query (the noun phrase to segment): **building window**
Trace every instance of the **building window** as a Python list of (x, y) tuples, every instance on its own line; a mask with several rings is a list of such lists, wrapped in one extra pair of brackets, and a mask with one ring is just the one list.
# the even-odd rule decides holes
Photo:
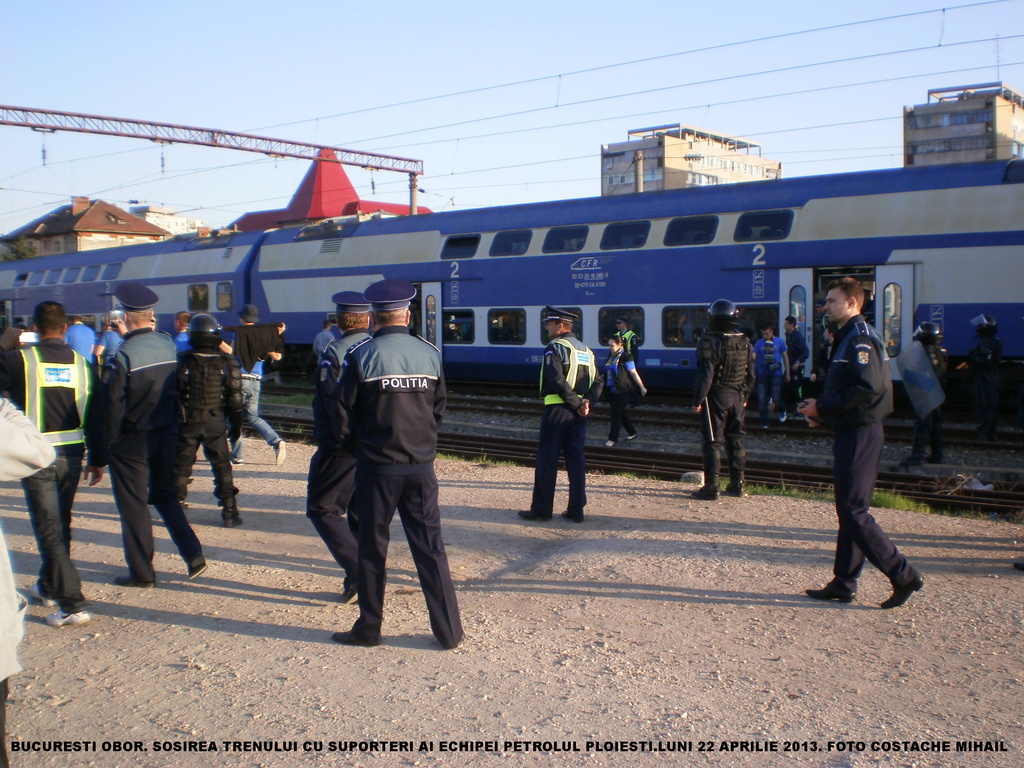
[(669, 247), (705, 244), (711, 243), (714, 239), (718, 224), (718, 216), (699, 216), (673, 219), (669, 224), (664, 239), (664, 245)]
[(600, 246), (601, 250), (610, 250), (640, 248), (645, 245), (650, 228), (650, 221), (630, 221), (611, 224), (607, 225), (601, 239)]
[(491, 309), (488, 313), (488, 341), (492, 344), (524, 344), (527, 338), (526, 329), (526, 312), (522, 309), (516, 308), (512, 309)]
[(475, 337), (475, 316), (473, 310), (454, 310), (443, 312), (443, 323), (442, 336), (444, 344), (472, 344)]
[(601, 345), (606, 345), (610, 337), (618, 332), (616, 321), (619, 316), (629, 319), (630, 328), (638, 337), (637, 344), (642, 346), (644, 331), (644, 312), (642, 308), (637, 306), (615, 306), (600, 308), (598, 313), (599, 329), (599, 341)]
[(526, 253), (532, 239), (532, 231), (527, 230), (500, 232), (495, 235), (488, 254), (493, 257), (504, 256), (519, 256)]
[(187, 292), (188, 304), (188, 311), (193, 313), (200, 312), (206, 312), (209, 308), (209, 287), (205, 284), (193, 284), (188, 286)]
[(232, 284), (229, 282), (219, 282), (216, 286), (216, 305), (217, 311), (226, 312), (231, 310), (233, 303), (233, 297)]
[(794, 214), (792, 210), (778, 210), (747, 213), (740, 216), (734, 235), (734, 241), (741, 242), (775, 240), (785, 239), (789, 235), (793, 220)]
[(588, 226), (577, 226), (573, 227), (564, 227), (552, 229), (547, 233), (542, 249), (542, 253), (578, 252), (584, 248), (589, 230)]
[(448, 237), (443, 247), (440, 258), (444, 260), (449, 259), (455, 259), (470, 258), (476, 255), (480, 240), (480, 235), (477, 234), (473, 235), (458, 235)]

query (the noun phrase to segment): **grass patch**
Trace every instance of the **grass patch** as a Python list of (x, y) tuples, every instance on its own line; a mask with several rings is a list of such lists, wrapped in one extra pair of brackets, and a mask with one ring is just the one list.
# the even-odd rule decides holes
[(289, 406), (308, 407), (312, 406), (312, 394), (296, 395), (290, 395), (286, 396), (280, 395), (267, 395), (261, 393), (261, 401), (269, 404)]

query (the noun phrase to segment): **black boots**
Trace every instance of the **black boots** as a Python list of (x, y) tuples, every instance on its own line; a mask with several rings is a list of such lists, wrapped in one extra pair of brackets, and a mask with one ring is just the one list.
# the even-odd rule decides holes
[(239, 527), (243, 522), (236, 505), (234, 498), (232, 499), (223, 503), (222, 508), (222, 512), (223, 526), (227, 528)]

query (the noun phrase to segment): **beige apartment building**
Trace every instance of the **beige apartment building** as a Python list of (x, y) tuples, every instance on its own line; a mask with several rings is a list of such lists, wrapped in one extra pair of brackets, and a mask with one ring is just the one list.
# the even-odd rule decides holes
[(904, 108), (904, 166), (916, 166), (992, 160), (1006, 160), (1024, 157), (1024, 97), (1021, 92), (1000, 82), (928, 90), (928, 103)]
[(627, 141), (602, 146), (602, 196), (780, 178), (782, 174), (781, 163), (761, 157), (761, 145), (740, 138), (711, 132), (680, 124), (629, 131)]

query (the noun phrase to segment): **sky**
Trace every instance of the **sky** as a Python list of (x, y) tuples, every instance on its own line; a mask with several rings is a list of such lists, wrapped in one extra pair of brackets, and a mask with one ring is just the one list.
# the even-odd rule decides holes
[[(902, 165), (902, 110), (928, 101), (928, 90), (999, 81), (1024, 90), (1024, 0), (968, 1), (943, 6), (936, 0), (863, 0), (857, 3), (743, 0), (722, 4), (679, 1), (632, 4), (602, 0), (448, 0), (367, 4), (340, 0), (294, 0), (285, 4), (230, 0), (175, 0), (174, 4), (112, 0), (6, 0), (0, 7), (0, 104), (235, 131), (423, 160), (419, 203), (436, 211), (600, 195), (600, 146), (626, 140), (630, 130), (681, 123), (758, 142), (763, 156), (782, 162), (784, 177), (895, 167)], [(310, 162), (220, 149), (0, 126), (0, 234), (12, 230), (81, 195), (128, 207), (133, 204), (167, 206), (218, 228), (251, 211), (285, 207)], [(408, 203), (406, 174), (346, 168), (361, 198)]]

